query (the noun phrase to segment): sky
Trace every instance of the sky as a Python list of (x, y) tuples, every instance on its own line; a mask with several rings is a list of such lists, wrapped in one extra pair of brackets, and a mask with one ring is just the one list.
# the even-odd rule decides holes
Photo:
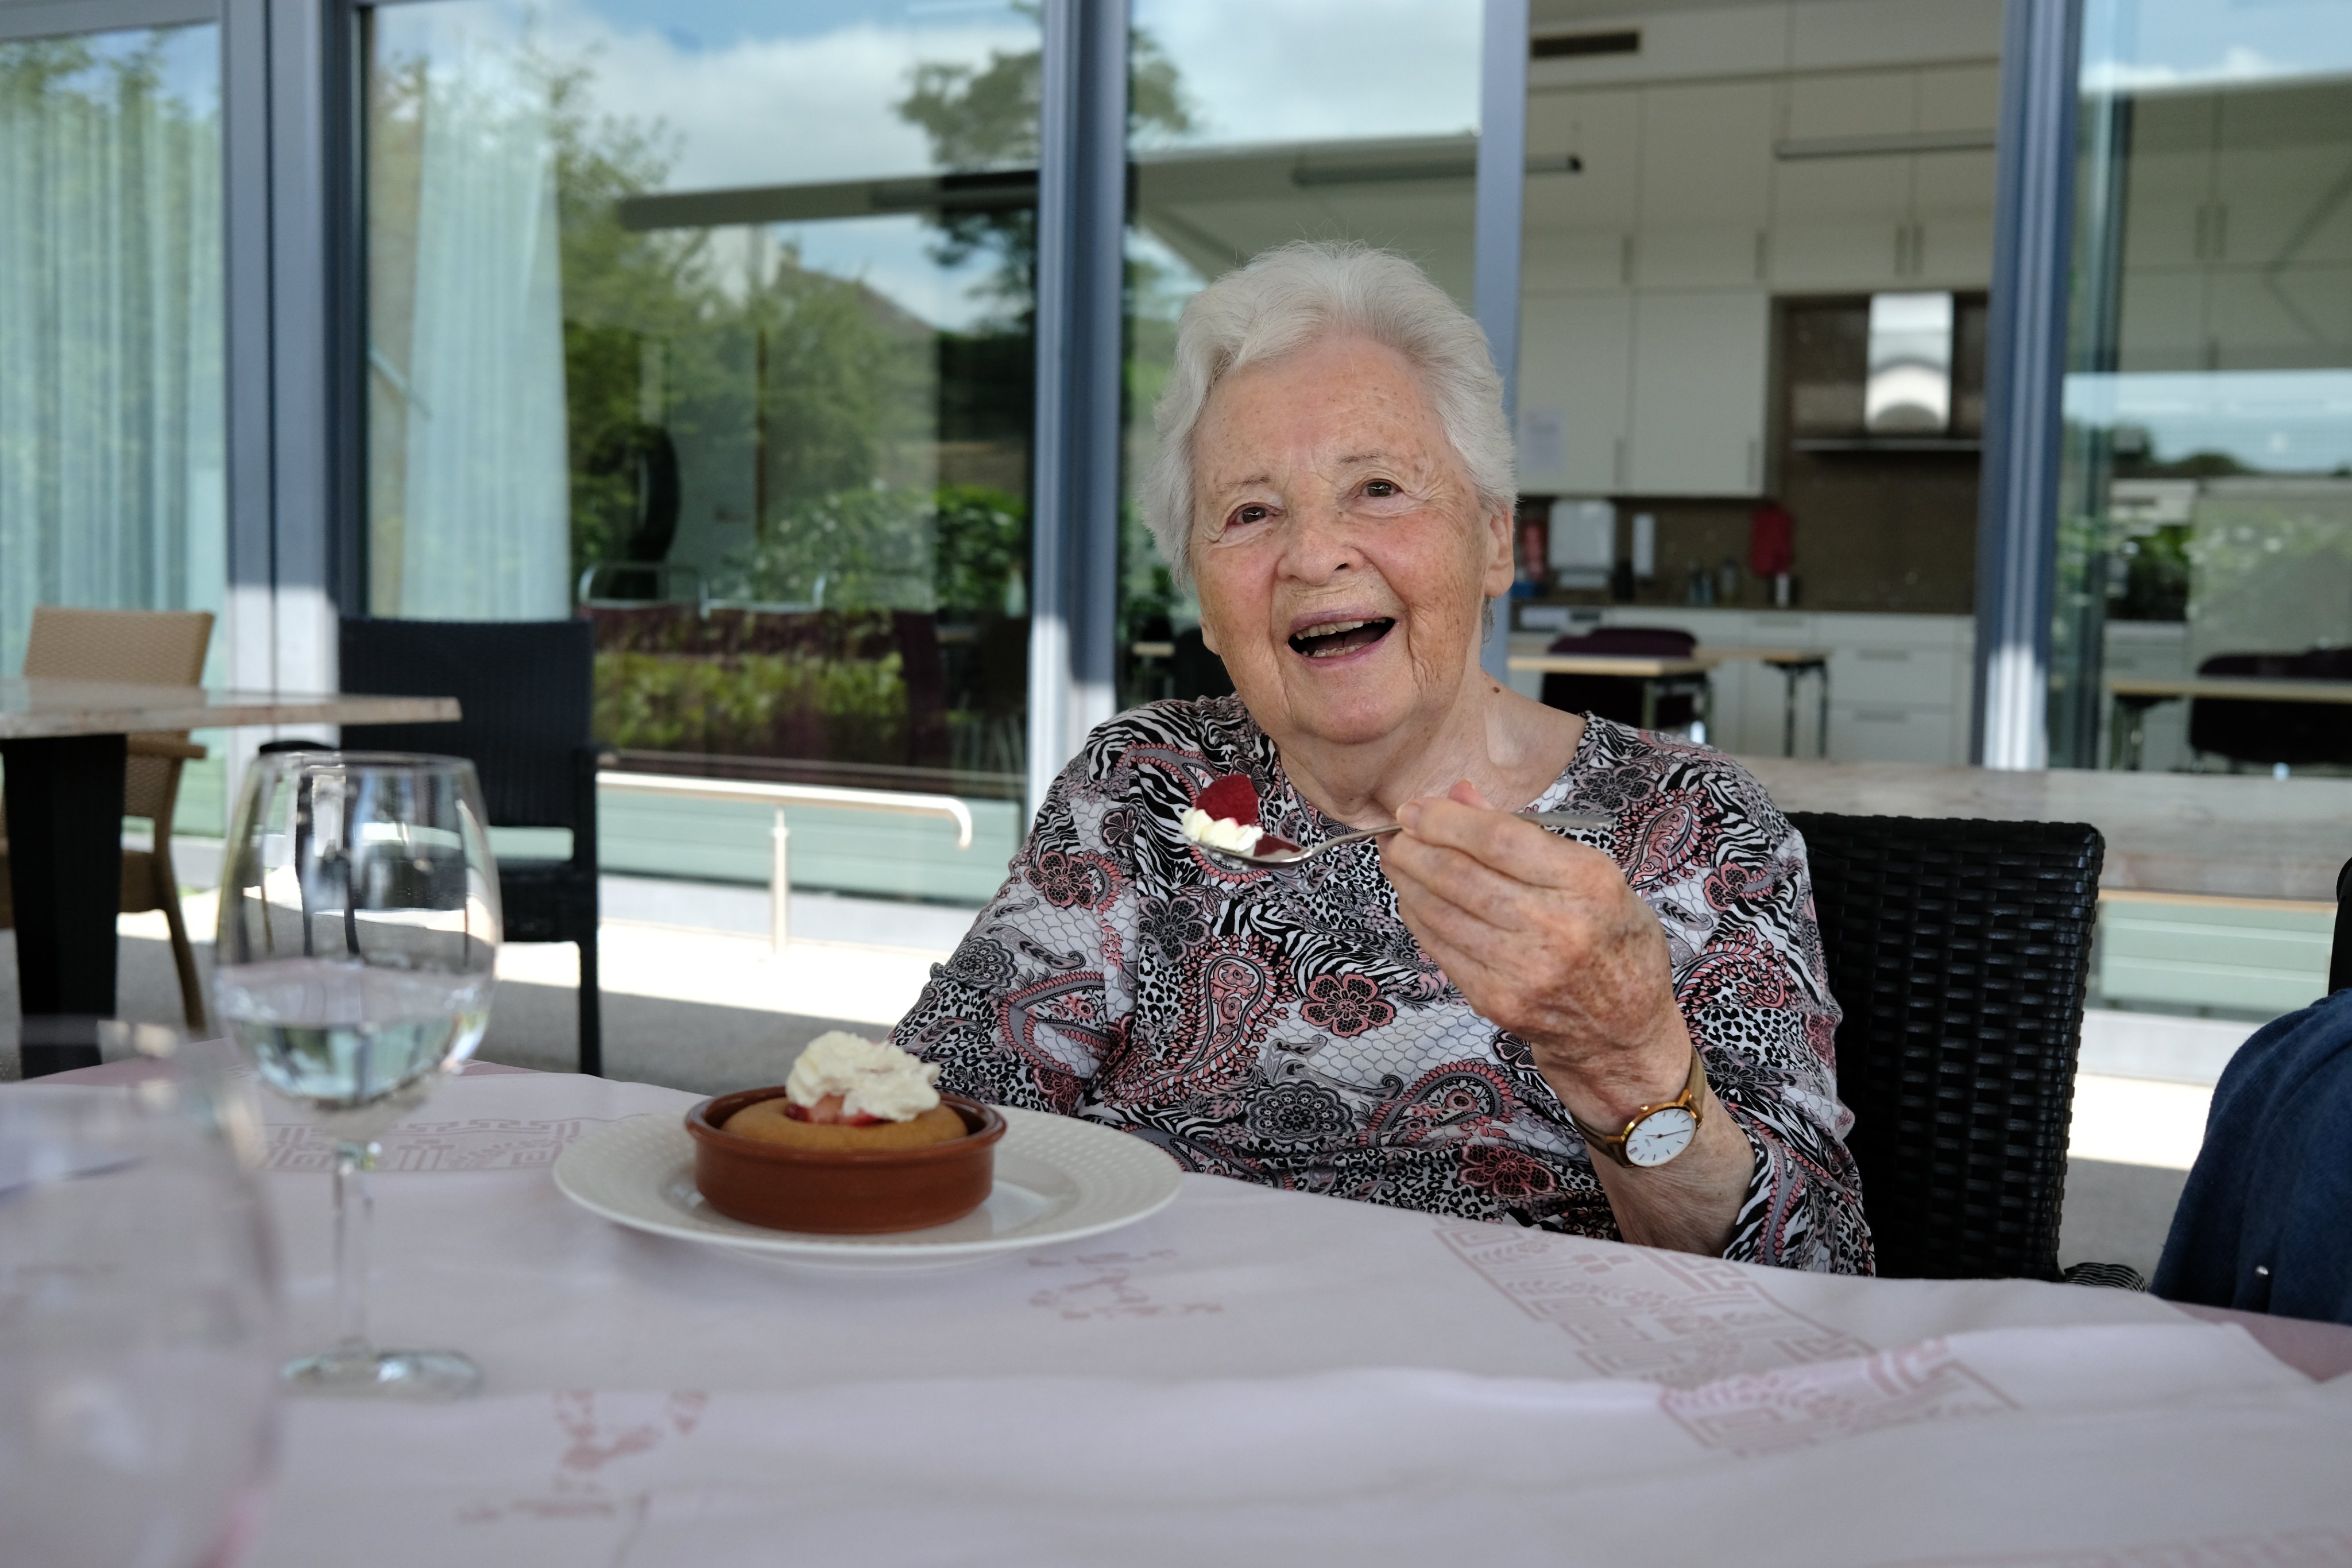
[(94, 35), (87, 41), (100, 60), (128, 58), (142, 53), (152, 43), (161, 43), (161, 84), (165, 94), (185, 104), (195, 116), (209, 116), (218, 108), (220, 68), (218, 28), (207, 23), (152, 30), (140, 29)]
[[(604, 113), (665, 130), (675, 155), (666, 189), (694, 190), (907, 175), (932, 168), (926, 138), (894, 110), (918, 62), (986, 64), (992, 54), (1036, 48), (1036, 22), (1000, 0), (440, 0), (378, 9), (379, 52), (453, 57), (464, 39), (501, 50), (530, 31), (543, 50), (596, 61), (595, 98)], [(1475, 126), (1479, 0), (1136, 0), (1135, 18), (1174, 63), (1198, 124), (1187, 142), (1205, 145), (1458, 132)], [(991, 307), (971, 292), (978, 270), (948, 276), (925, 254), (933, 235), (917, 220), (890, 218), (778, 227), (777, 236), (799, 244), (805, 263), (864, 281), (936, 326), (965, 326)]]
[(2307, 370), (2191, 372), (2073, 373), (2065, 378), (2064, 408), (2071, 420), (2104, 425), (2137, 425), (2149, 431), (2156, 456), (2169, 462), (2199, 453), (2228, 453), (2253, 470), (2285, 473), (2326, 473), (2352, 465), (2352, 370)]
[(2352, 0), (2088, 0), (2085, 9), (2083, 52), (2084, 84), (2095, 89), (2263, 79), (2352, 72)]

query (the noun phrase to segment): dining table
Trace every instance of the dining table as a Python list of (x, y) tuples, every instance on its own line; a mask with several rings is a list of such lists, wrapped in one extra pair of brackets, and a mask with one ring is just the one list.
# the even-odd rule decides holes
[[(1507, 658), (1507, 668), (1515, 672), (1605, 676), (1637, 679), (1649, 683), (1707, 675), (1723, 664), (1746, 661), (1769, 664), (1784, 677), (1784, 756), (1795, 756), (1797, 727), (1797, 695), (1800, 681), (1808, 674), (1819, 676), (1819, 755), (1827, 757), (1830, 711), (1830, 665), (1832, 651), (1825, 648), (1778, 647), (1705, 647), (1679, 655), (1663, 655), (1580, 653), (1514, 654)], [(1643, 727), (1654, 727), (1655, 686), (1645, 683), (1643, 699)]]
[(122, 809), (128, 738), (134, 734), (257, 727), (429, 722), (457, 718), (458, 705), (450, 698), (289, 693), (21, 677), (0, 679), (0, 763), (5, 763), (5, 823), (17, 952), (22, 1071), (26, 1077), (100, 1063), (99, 1025), (114, 1015), (116, 1003), (116, 920), (121, 899)]
[[(1969, 1564), (2069, 1568), (2352, 1563), (2352, 1329), (2178, 1306), (2139, 1291), (2035, 1281), (1870, 1279), (1801, 1273), (1185, 1173), (1166, 1206), (1122, 1228), (944, 1269), (814, 1270), (620, 1226), (567, 1199), (552, 1172), (568, 1147), (646, 1118), (674, 1124), (698, 1098), (667, 1087), (473, 1064), (381, 1140), (373, 1291), (377, 1343), (458, 1347), (485, 1369), (482, 1394), (451, 1405), (288, 1400), (271, 1481), (253, 1519), (247, 1568), (644, 1568), (841, 1562), (866, 1564), (1536, 1563)], [(289, 1350), (330, 1337), (331, 1138), (288, 1103), (268, 1099), (256, 1147), (285, 1277)], [(147, 1071), (129, 1061), (65, 1076), (80, 1083)]]

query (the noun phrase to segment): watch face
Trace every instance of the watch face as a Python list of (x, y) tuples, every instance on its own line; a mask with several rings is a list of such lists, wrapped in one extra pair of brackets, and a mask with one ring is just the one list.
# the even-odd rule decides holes
[(1690, 1145), (1697, 1129), (1697, 1119), (1690, 1110), (1679, 1106), (1661, 1109), (1643, 1118), (1625, 1139), (1624, 1151), (1628, 1162), (1634, 1166), (1656, 1166), (1672, 1160)]

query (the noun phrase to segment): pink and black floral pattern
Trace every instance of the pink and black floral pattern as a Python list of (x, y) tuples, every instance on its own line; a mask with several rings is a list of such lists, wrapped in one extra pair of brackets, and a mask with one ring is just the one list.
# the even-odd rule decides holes
[[(984, 1100), (1087, 1117), (1151, 1140), (1194, 1171), (1402, 1207), (1613, 1238), (1616, 1225), (1580, 1137), (1520, 1040), (1475, 1014), (1400, 921), (1373, 843), (1279, 872), (1241, 872), (1208, 860), (1181, 836), (1181, 812), (1212, 779), (1244, 772), (1255, 783), (1268, 831), (1307, 843), (1339, 830), (1291, 788), (1273, 746), (1235, 698), (1148, 705), (1100, 727), (1053, 788), (1006, 883), (896, 1031), (898, 1044), (942, 1066), (941, 1086)], [(1612, 855), (1665, 927), (1681, 1007), (1718, 1095), (1752, 1145), (1756, 1166), (1727, 1257), (1813, 1270), (1868, 1272), (1873, 1258), (1830, 1050), (1838, 1013), (1827, 991), (1801, 839), (1748, 774), (1718, 754), (1590, 717), (1576, 756), (1536, 805), (1612, 814), (1614, 831), (1581, 836)]]

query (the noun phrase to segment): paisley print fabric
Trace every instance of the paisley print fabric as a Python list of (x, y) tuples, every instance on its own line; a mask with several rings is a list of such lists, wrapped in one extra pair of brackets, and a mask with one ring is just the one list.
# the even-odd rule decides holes
[[(1401, 922), (1374, 844), (1359, 844), (1292, 870), (1239, 872), (1213, 862), (1181, 836), (1180, 813), (1212, 779), (1234, 771), (1253, 778), (1268, 831), (1304, 843), (1342, 830), (1299, 797), (1237, 697), (1145, 706), (1098, 728), (1051, 791), (1008, 881), (895, 1032), (898, 1044), (943, 1068), (940, 1086), (981, 1099), (1087, 1118), (1150, 1139), (1193, 1171), (1405, 1207), (1615, 1238), (1616, 1224), (1571, 1119), (1533, 1066), (1528, 1046), (1474, 1013)], [(1721, 755), (1590, 716), (1576, 755), (1537, 806), (1612, 814), (1613, 831), (1579, 835), (1612, 855), (1665, 927), (1680, 1005), (1720, 1099), (1753, 1145), (1755, 1169), (1726, 1257), (1823, 1271), (1870, 1272), (1873, 1257), (1831, 1053), (1838, 1009), (1828, 993), (1802, 841), (1750, 776)]]

